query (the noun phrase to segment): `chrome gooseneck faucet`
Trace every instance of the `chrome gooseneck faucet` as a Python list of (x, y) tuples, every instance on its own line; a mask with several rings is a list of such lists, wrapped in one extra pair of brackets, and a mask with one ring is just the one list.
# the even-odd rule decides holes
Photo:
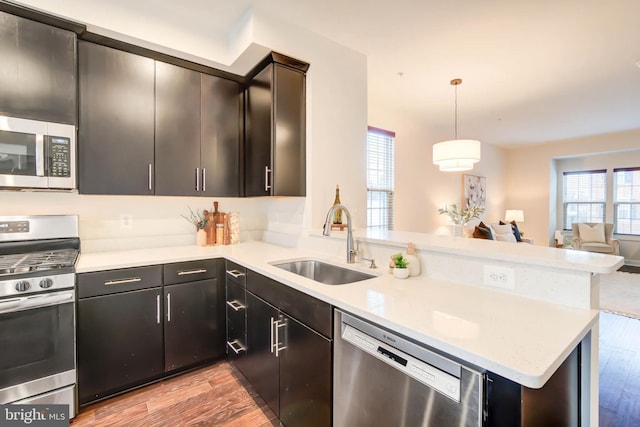
[(357, 252), (354, 248), (355, 246), (352, 231), (352, 227), (351, 216), (349, 211), (344, 205), (340, 204), (336, 204), (331, 207), (328, 212), (323, 229), (323, 236), (330, 236), (331, 230), (331, 224), (334, 213), (336, 209), (340, 209), (346, 214), (347, 220), (347, 263), (355, 263)]

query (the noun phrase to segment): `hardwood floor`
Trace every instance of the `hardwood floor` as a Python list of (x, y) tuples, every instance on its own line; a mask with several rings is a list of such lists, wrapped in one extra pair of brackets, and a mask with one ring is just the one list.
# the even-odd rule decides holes
[(604, 312), (600, 313), (600, 354), (599, 358), (600, 382), (600, 427), (635, 427), (640, 426), (640, 320), (625, 317)]
[(223, 361), (216, 364), (127, 393), (95, 404), (82, 409), (77, 417), (72, 420), (71, 427), (119, 426), (143, 427), (164, 426), (223, 426), (254, 427), (279, 425), (277, 418), (232, 364)]
[[(275, 426), (279, 425), (277, 418), (232, 364), (223, 361), (216, 364), (115, 397), (82, 409), (77, 417), (71, 423), (72, 427), (99, 426), (138, 426), (142, 427), (167, 426), (227, 426), (250, 427)], [(600, 318), (600, 427), (640, 427), (640, 320), (625, 317), (602, 312)]]

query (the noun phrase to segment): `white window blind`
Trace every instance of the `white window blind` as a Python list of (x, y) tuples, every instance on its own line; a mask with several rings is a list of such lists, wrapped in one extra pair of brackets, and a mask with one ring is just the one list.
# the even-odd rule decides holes
[(394, 206), (393, 202), (394, 188), (394, 147), (395, 133), (381, 129), (369, 127), (367, 140), (367, 227), (394, 230)]
[(592, 222), (599, 223), (605, 221), (607, 178), (606, 170), (601, 170), (563, 172), (563, 199), (564, 229), (570, 230), (573, 223), (582, 222)]
[(634, 168), (618, 168), (614, 169), (614, 215), (615, 233), (619, 234), (640, 235), (640, 167)]

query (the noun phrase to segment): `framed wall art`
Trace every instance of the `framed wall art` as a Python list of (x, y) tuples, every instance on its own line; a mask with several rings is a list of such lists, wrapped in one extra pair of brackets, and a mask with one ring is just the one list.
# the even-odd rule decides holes
[(467, 209), (471, 206), (477, 206), (481, 208), (485, 208), (486, 200), (486, 178), (479, 176), (463, 174), (462, 176), (463, 198), (462, 205), (463, 209)]

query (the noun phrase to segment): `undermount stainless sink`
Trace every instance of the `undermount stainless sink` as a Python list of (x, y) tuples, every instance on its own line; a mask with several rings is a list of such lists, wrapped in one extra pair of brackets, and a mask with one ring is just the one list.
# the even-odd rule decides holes
[(331, 285), (339, 285), (352, 283), (376, 277), (377, 276), (337, 266), (313, 259), (271, 263), (274, 266), (321, 283)]

